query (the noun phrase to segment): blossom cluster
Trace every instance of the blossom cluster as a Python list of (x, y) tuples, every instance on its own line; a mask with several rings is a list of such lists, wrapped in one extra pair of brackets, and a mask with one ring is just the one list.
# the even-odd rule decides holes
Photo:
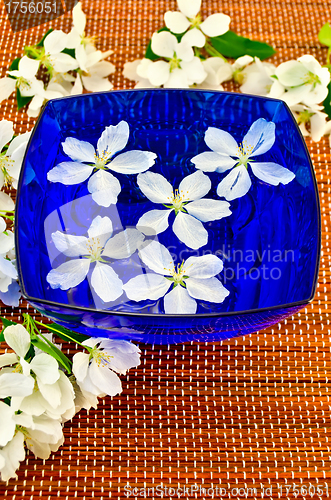
[(9, 97), (15, 91), (19, 109), (28, 104), (27, 114), (32, 117), (37, 117), (43, 104), (49, 99), (80, 94), (85, 90), (90, 91), (108, 91), (112, 89), (112, 84), (107, 77), (115, 71), (114, 65), (106, 60), (112, 53), (112, 49), (105, 52), (96, 49), (94, 37), (89, 37), (85, 35), (86, 17), (82, 10), (81, 3), (77, 3), (73, 10), (73, 26), (70, 32), (66, 33), (61, 30), (54, 30), (50, 29), (40, 42), (35, 45), (25, 47), (23, 57), (14, 60), (6, 76), (0, 79), (0, 102)]
[(123, 73), (125, 77), (136, 82), (135, 88), (153, 88), (157, 87), (172, 88), (195, 88), (215, 90), (223, 90), (222, 84), (231, 80), (238, 84), (241, 92), (245, 93), (282, 99), (288, 104), (304, 136), (310, 135), (317, 143), (323, 135), (331, 133), (330, 122), (322, 104), (328, 94), (328, 85), (330, 81), (329, 67), (323, 67), (313, 56), (306, 54), (295, 60), (286, 61), (278, 66), (261, 60), (253, 51), (250, 55), (245, 52), (232, 63), (210, 43), (229, 31), (230, 17), (222, 13), (214, 14), (202, 21), (200, 12), (201, 0), (177, 0), (179, 10), (175, 12), (167, 11), (164, 16), (165, 29), (153, 34), (150, 45), (145, 58), (125, 63)]
[[(71, 362), (53, 342), (50, 334), (41, 334), (37, 328), (37, 322), (25, 315), (25, 326), (18, 324), (11, 324), (5, 327), (3, 334), (4, 340), (11, 350), (0, 356), (0, 477), (4, 482), (14, 477), (21, 461), (25, 459), (25, 447), (34, 453), (36, 457), (46, 459), (64, 443), (63, 424), (74, 416), (82, 408), (88, 409), (97, 407), (99, 397), (114, 396), (122, 391), (121, 381), (118, 374), (125, 374), (128, 369), (140, 365), (140, 349), (130, 342), (96, 338), (88, 338), (80, 344), (86, 352), (76, 352)], [(75, 338), (70, 339), (77, 342)]]

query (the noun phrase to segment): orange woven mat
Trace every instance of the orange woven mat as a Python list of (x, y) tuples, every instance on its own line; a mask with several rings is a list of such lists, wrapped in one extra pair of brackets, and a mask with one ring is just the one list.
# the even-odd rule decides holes
[[(18, 471), (18, 479), (0, 484), (0, 498), (13, 500), (66, 499), (147, 498), (227, 498), (327, 498), (331, 485), (329, 381), (331, 377), (330, 348), (330, 265), (329, 232), (331, 228), (330, 211), (330, 147), (325, 137), (320, 143), (307, 142), (315, 167), (321, 197), (323, 244), (319, 284), (314, 302), (295, 316), (269, 330), (220, 343), (190, 343), (174, 346), (142, 346), (142, 364), (123, 378), (123, 393), (118, 397), (101, 399), (99, 408), (88, 413), (83, 410), (65, 425), (65, 444), (45, 462), (29, 454)], [(231, 28), (239, 34), (271, 43), (278, 49), (273, 60), (277, 63), (309, 53), (325, 63), (326, 51), (318, 44), (317, 33), (330, 14), (330, 2), (318, 0), (203, 0), (203, 15), (221, 11), (232, 17)], [(164, 11), (176, 9), (176, 0), (82, 0), (83, 8), (88, 17), (87, 34), (98, 35), (98, 47), (103, 50), (112, 48), (114, 53), (111, 59), (118, 69), (112, 78), (115, 88), (129, 88), (133, 84), (121, 76), (123, 63), (141, 56), (152, 33), (162, 25)], [(70, 31), (70, 13), (44, 26), (12, 34), (5, 10), (1, 4), (0, 31), (0, 76), (4, 76), (10, 60), (22, 54), (23, 45), (35, 43), (50, 26)], [(14, 99), (0, 104), (0, 118), (14, 120), (16, 132), (29, 131), (35, 121), (16, 111)], [(19, 310), (2, 307), (1, 314), (18, 318), (28, 307), (23, 301)]]

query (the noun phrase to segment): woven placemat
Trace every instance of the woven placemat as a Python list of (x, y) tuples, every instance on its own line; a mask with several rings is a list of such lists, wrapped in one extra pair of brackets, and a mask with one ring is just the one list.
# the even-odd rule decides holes
[[(190, 343), (174, 346), (142, 346), (142, 365), (123, 378), (123, 393), (118, 397), (101, 399), (99, 408), (88, 413), (83, 409), (65, 428), (65, 444), (45, 462), (29, 454), (18, 471), (18, 479), (0, 484), (0, 498), (38, 500), (78, 498), (82, 500), (132, 497), (163, 498), (222, 498), (327, 498), (327, 488), (331, 489), (329, 381), (331, 377), (330, 348), (330, 251), (329, 247), (330, 213), (330, 148), (326, 137), (319, 143), (307, 142), (317, 175), (321, 200), (323, 247), (319, 284), (314, 302), (295, 316), (268, 330), (221, 343)], [(330, 3), (319, 0), (203, 0), (203, 15), (221, 11), (232, 16), (231, 28), (242, 35), (268, 42), (277, 47), (277, 54), (273, 59), (277, 63), (309, 53), (324, 63), (327, 51), (318, 45), (317, 32), (328, 19)], [(162, 25), (163, 12), (176, 9), (176, 1), (154, 0), (82, 0), (83, 8), (88, 17), (87, 32), (98, 36), (98, 47), (103, 50), (112, 48), (114, 53), (111, 59), (118, 69), (112, 78), (115, 89), (132, 87), (132, 83), (120, 76), (123, 63), (141, 56), (152, 33)], [(48, 24), (13, 35), (4, 8), (1, 4), (0, 17), (0, 75), (4, 76), (10, 61), (21, 54), (24, 45), (35, 43), (48, 28)], [(34, 121), (18, 111), (12, 99), (0, 104), (1, 117), (15, 121), (16, 133), (32, 129)], [(1, 314), (19, 319), (28, 306), (23, 302), (15, 311), (2, 306)], [(70, 31), (70, 13), (50, 23), (53, 27)], [(64, 351), (72, 348), (64, 344)]]

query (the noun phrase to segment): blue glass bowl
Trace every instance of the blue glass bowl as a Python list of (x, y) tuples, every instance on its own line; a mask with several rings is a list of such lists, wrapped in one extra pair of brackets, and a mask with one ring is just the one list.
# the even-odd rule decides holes
[[(233, 93), (193, 90), (164, 90), (154, 89), (91, 94), (48, 101), (32, 134), (20, 176), (16, 209), (16, 246), (19, 277), (23, 295), (39, 311), (63, 326), (87, 335), (134, 340), (158, 344), (190, 341), (213, 341), (253, 332), (267, 327), (294, 313), (312, 300), (316, 288), (320, 251), (320, 210), (315, 176), (305, 143), (289, 110), (282, 101)], [(239, 172), (239, 166), (252, 183), (246, 194), (232, 198), (218, 185), (231, 173)], [(271, 162), (287, 169), (289, 177), (286, 182), (273, 185), (255, 172)], [(169, 210), (169, 224), (157, 229), (145, 226), (143, 216), (152, 210)], [(171, 268), (162, 272), (153, 268), (154, 253), (147, 249), (159, 249), (167, 247), (172, 257)], [(198, 182), (188, 188), (195, 191), (195, 204), (188, 219), (190, 207), (184, 194), (177, 191), (182, 180), (193, 174)], [(205, 263), (207, 254), (215, 270), (192, 280), (197, 261)], [(90, 179), (100, 179), (105, 173), (113, 183), (106, 196)], [(152, 293), (145, 282), (151, 273), (164, 292)], [(208, 216), (203, 217), (199, 211), (201, 198), (212, 200)], [(175, 224), (183, 215), (190, 224), (187, 235), (182, 226), (176, 230)], [(102, 220), (113, 227), (94, 233), (91, 227)], [(108, 242), (125, 241), (126, 247), (108, 251)], [(174, 186), (168, 205), (164, 200), (167, 182)], [(225, 139), (220, 147), (207, 138), (212, 134)], [(209, 165), (196, 156), (207, 152), (211, 161)], [(260, 132), (260, 138), (252, 145), (244, 143)], [(195, 237), (205, 237), (205, 242), (191, 243)], [(65, 180), (61, 178), (61, 169), (70, 171)], [(233, 140), (237, 140), (238, 152), (233, 153)], [(98, 141), (106, 128), (108, 135), (103, 141)], [(215, 161), (224, 166), (215, 171)], [(149, 193), (158, 191), (158, 201)], [(95, 234), (102, 236), (97, 246)], [(210, 190), (201, 186), (210, 183)], [(88, 250), (78, 250), (84, 244)], [(221, 206), (224, 216), (218, 215)]]

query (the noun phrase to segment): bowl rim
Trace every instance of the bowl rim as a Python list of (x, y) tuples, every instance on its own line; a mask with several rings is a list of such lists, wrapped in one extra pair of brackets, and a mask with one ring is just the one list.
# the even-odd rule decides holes
[(309, 304), (314, 298), (318, 284), (318, 278), (321, 255), (321, 245), (322, 235), (320, 202), (317, 181), (313, 165), (306, 142), (298, 125), (287, 103), (279, 99), (251, 94), (214, 90), (194, 89), (176, 89), (149, 88), (145, 89), (127, 89), (97, 92), (62, 97), (51, 99), (45, 103), (39, 116), (32, 130), (25, 152), (18, 182), (16, 199), (18, 199), (22, 187), (25, 170), (27, 156), (36, 131), (47, 109), (57, 102), (68, 100), (87, 99), (93, 96), (132, 93), (159, 93), (163, 92), (176, 93), (207, 93), (215, 95), (222, 94), (232, 96), (253, 98), (263, 101), (272, 101), (284, 106), (301, 139), (309, 163), (312, 176), (316, 203), (318, 227), (317, 230), (318, 242), (312, 289), (309, 297), (300, 301), (260, 308), (251, 309), (239, 311), (227, 311), (215, 313), (177, 314), (153, 313), (144, 313), (92, 308), (61, 303), (30, 296), (26, 291), (22, 273), (21, 257), (19, 251), (18, 238), (19, 203), (15, 203), (15, 223), (14, 227), (15, 245), (15, 251), (19, 283), (21, 288), (21, 294), (28, 302), (49, 305), (58, 308), (66, 308), (78, 311), (90, 312), (96, 314), (105, 314), (108, 316), (151, 318), (190, 318), (194, 317), (203, 318), (212, 318), (244, 315), (297, 307)]

